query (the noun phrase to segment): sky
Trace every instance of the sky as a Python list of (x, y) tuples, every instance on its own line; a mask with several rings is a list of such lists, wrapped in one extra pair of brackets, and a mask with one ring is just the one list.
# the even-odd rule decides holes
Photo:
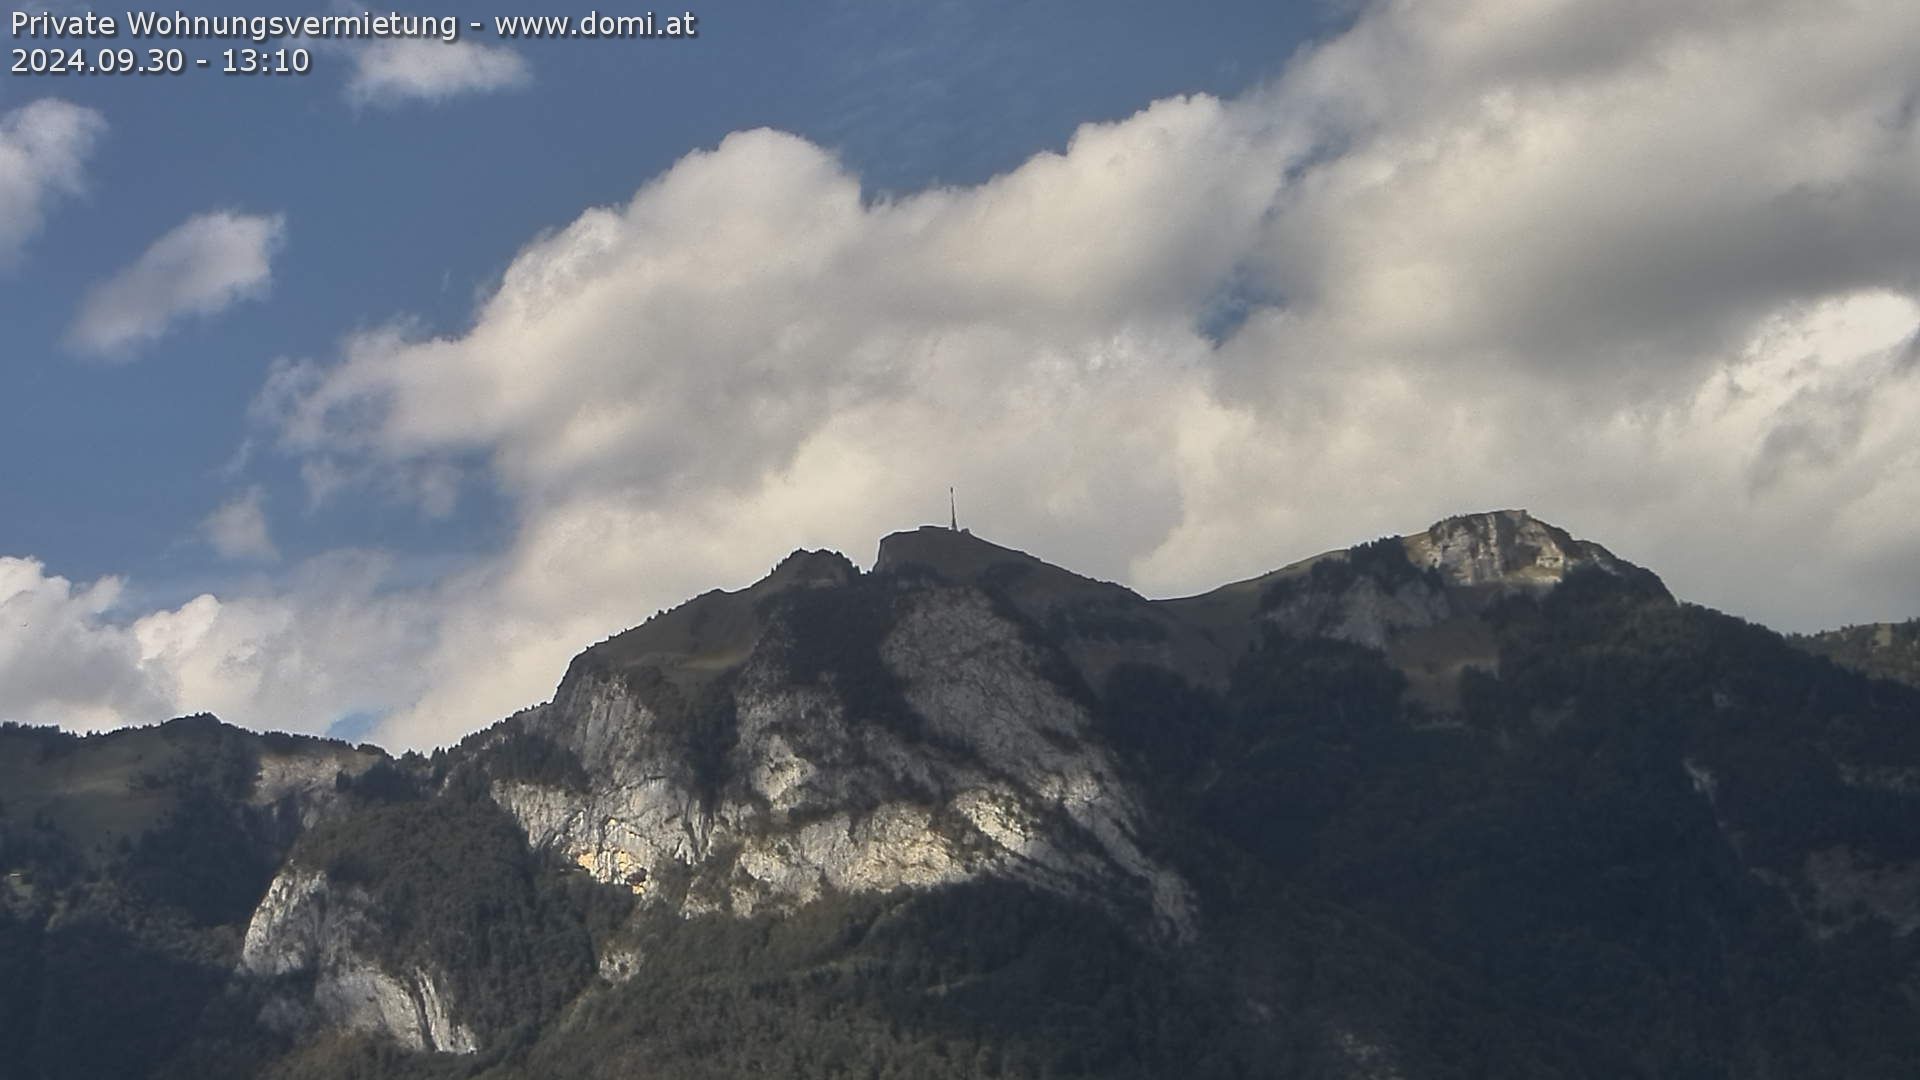
[[(181, 75), (7, 74), (0, 102), (0, 718), (92, 731), (206, 710), (243, 726), (368, 738), (393, 748), (439, 746), (549, 696), (574, 652), (702, 591), (748, 585), (794, 548), (835, 548), (865, 565), (884, 533), (944, 518), (949, 484), (973, 532), (1152, 596), (1182, 595), (1456, 513), (1520, 506), (1656, 571), (1679, 596), (1789, 631), (1920, 616), (1920, 5), (1844, 0), (1412, 0), (1207, 3), (831, 0), (696, 6), (696, 37), (644, 40), (509, 40), (492, 17), (587, 12), (471, 3), (404, 9), (460, 18), (459, 38), (287, 39), (252, 47), (306, 49), (306, 74), (222, 75), (223, 52), (247, 41), (129, 39), (106, 41), (13, 37), (11, 48), (181, 48)], [(354, 14), (353, 6), (185, 5), (186, 14)]]

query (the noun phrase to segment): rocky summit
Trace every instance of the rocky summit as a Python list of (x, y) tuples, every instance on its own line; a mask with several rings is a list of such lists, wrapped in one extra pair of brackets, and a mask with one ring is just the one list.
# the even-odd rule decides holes
[(710, 592), (581, 652), (548, 700), (428, 756), (245, 730), (203, 716), (85, 738), (9, 724), (0, 736), (0, 1076), (1346, 1077), (1913, 1077), (1920, 1061), (1920, 690), (1848, 659), (1902, 657), (1902, 627), (1796, 640), (1674, 598), (1654, 573), (1512, 509), (1445, 519), (1424, 531), (1326, 553), (1193, 597), (1154, 600), (952, 528), (926, 527), (885, 537), (868, 572), (836, 552), (796, 552), (747, 589)]

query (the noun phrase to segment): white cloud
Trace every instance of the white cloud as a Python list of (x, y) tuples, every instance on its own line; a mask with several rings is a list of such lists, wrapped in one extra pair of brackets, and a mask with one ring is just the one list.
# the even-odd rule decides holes
[(202, 522), (201, 531), (208, 544), (223, 558), (240, 560), (271, 561), (278, 559), (279, 553), (272, 540), (264, 509), (264, 491), (257, 485), (221, 505)]
[(832, 546), (865, 561), (883, 531), (942, 517), (949, 482), (976, 532), (1156, 594), (1188, 591), (1459, 511), (1522, 505), (1660, 571), (1682, 595), (1792, 627), (1919, 613), (1920, 375), (1912, 338), (1920, 319), (1920, 7), (1711, 2), (1607, 8), (1552, 0), (1383, 2), (1272, 85), (1241, 100), (1169, 99), (1118, 123), (1085, 126), (1068, 147), (984, 184), (874, 202), (829, 154), (793, 136), (751, 131), (687, 157), (620, 207), (599, 208), (523, 249), (465, 333), (433, 339), (402, 327), (356, 336), (336, 362), (281, 365), (256, 412), (333, 498), (484, 457), (516, 511), (517, 534), (498, 558), (412, 590), (347, 592), (310, 619), (311, 590), (289, 591), (287, 623), (233, 617), (219, 654), (251, 653), (283, 679), (272, 694), (190, 664), (203, 699), (314, 701), (352, 685), (353, 665), (375, 660), (406, 669), (348, 706), (393, 710), (381, 737), (406, 745), (445, 741), (546, 695), (577, 648), (708, 587), (746, 584), (793, 546)]
[[(574, 648), (702, 588), (747, 581), (791, 545), (825, 543), (864, 557), (879, 532), (937, 515), (948, 481), (981, 531), (1155, 592), (1180, 592), (1464, 509), (1525, 504), (1663, 570), (1685, 594), (1796, 626), (1920, 607), (1920, 578), (1882, 576), (1920, 537), (1892, 511), (1918, 494), (1901, 433), (1920, 417), (1920, 391), (1899, 346), (1920, 319), (1920, 152), (1909, 104), (1920, 89), (1920, 12), (1699, 2), (1603, 13), (1586, 4), (1454, 2), (1381, 4), (1274, 84), (1240, 101), (1171, 100), (1120, 123), (1083, 127), (1070, 146), (983, 185), (869, 204), (855, 179), (816, 146), (771, 132), (744, 133), (685, 159), (622, 207), (597, 209), (523, 251), (464, 335), (369, 334), (284, 401), (283, 432), (294, 449), (395, 464), (482, 451), (523, 511), (514, 547), (447, 608), (425, 695), (387, 729), (402, 740), (441, 739), (544, 694)], [(1251, 313), (1223, 345), (1200, 332), (1235, 303)]]
[(98, 111), (55, 99), (41, 99), (0, 115), (0, 270), (16, 264), (28, 240), (40, 230), (51, 203), (59, 197), (81, 191), (85, 163), (108, 125)]
[(81, 731), (155, 722), (202, 710), (254, 727), (323, 733), (344, 714), (377, 712), (420, 695), (425, 687), (413, 666), (422, 640), (432, 640), (434, 614), (385, 587), (394, 567), (377, 553), (341, 552), (299, 565), (272, 592), (241, 592), (223, 598), (204, 593), (179, 606), (138, 615), (118, 610), (124, 584), (111, 576), (81, 587), (47, 572), (39, 560), (0, 556), (0, 720), (58, 725)]
[(91, 730), (143, 719), (166, 719), (167, 695), (139, 670), (139, 648), (131, 633), (105, 619), (119, 597), (122, 583), (111, 576), (79, 588), (65, 578), (48, 575), (38, 560), (0, 556), (0, 720), (34, 723), (57, 723), (76, 730)]
[(1664, 392), (1720, 357), (1753, 323), (1784, 303), (1885, 284), (1910, 289), (1920, 271), (1920, 192), (1912, 181), (1920, 155), (1911, 117), (1920, 12), (1817, 11), (1798, 4), (1702, 2), (1632, 8), (1552, 1), (1393, 3), (1300, 66), (1269, 98), (1281, 111), (1333, 117), (1342, 152), (1307, 171), (1277, 205), (1276, 228), (1263, 258), (1276, 286), (1344, 347), (1453, 365), (1487, 364), (1610, 385), (1619, 393)]
[(532, 82), (531, 68), (519, 54), (504, 46), (427, 38), (382, 40), (353, 51), (353, 70), (345, 90), (348, 100), (357, 106), (389, 107), (416, 102), (436, 103), (459, 96), (494, 92), (522, 87)]
[(419, 673), (413, 666), (422, 640), (431, 640), (433, 612), (385, 588), (393, 569), (389, 559), (374, 553), (344, 552), (303, 563), (276, 591), (220, 597), (205, 593), (175, 609), (148, 614), (131, 624), (147, 677), (167, 689), (173, 711), (210, 711), (230, 721), (256, 727), (322, 733), (345, 714), (378, 712), (424, 692)]
[(285, 241), (284, 217), (217, 211), (192, 217), (158, 239), (136, 260), (87, 292), (67, 336), (70, 347), (101, 358), (128, 359), (138, 347), (161, 337), (182, 316), (212, 316), (241, 301), (264, 296), (271, 281), (271, 262)]

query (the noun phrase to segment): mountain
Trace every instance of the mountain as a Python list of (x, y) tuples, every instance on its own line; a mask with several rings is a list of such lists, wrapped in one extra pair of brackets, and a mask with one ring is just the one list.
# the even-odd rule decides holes
[(1900, 623), (1879, 623), (1859, 625), (1807, 635), (1796, 635), (1791, 638), (1794, 644), (1814, 654), (1824, 656), (1845, 667), (1873, 677), (1894, 680), (1913, 686), (1920, 686), (1920, 618)]
[(831, 552), (796, 552), (746, 590), (707, 593), (580, 653), (551, 698), (430, 756), (239, 730), (204, 716), (82, 739), (42, 728), (0, 727), (0, 1076), (1351, 1077), (1911, 1077), (1920, 1067), (1920, 689), (1852, 671), (1763, 628), (1676, 600), (1654, 574), (1523, 512), (1501, 510), (1322, 555), (1194, 597), (1154, 601), (956, 530), (928, 527), (885, 537), (870, 572)]

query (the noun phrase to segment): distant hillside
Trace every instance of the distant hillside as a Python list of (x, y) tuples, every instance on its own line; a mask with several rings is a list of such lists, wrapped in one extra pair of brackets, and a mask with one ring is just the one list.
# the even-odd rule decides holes
[(1873, 677), (1893, 680), (1914, 686), (1920, 686), (1920, 618), (1901, 623), (1883, 623), (1859, 625), (1807, 635), (1795, 635), (1790, 639), (1798, 646), (1817, 655), (1824, 656), (1845, 667)]

